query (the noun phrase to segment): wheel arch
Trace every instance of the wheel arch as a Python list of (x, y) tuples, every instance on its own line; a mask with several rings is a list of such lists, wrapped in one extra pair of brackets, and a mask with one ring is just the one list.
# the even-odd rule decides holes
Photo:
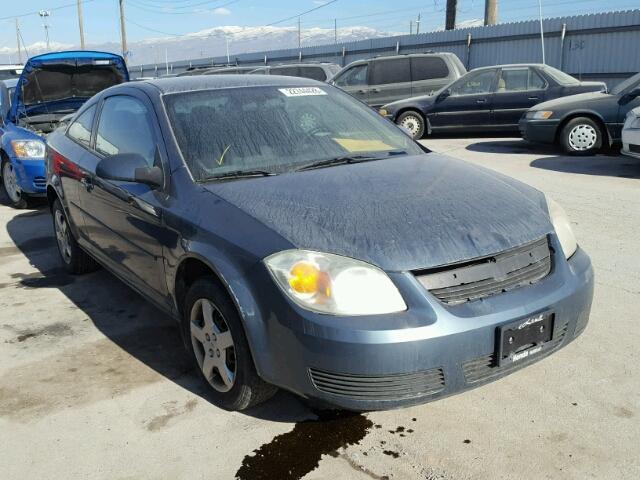
[[(237, 277), (238, 273), (230, 272), (223, 272), (204, 256), (196, 252), (188, 252), (177, 262), (171, 288), (172, 293), (180, 321), (184, 319), (184, 300), (191, 285), (200, 278), (209, 277), (225, 291), (235, 307), (244, 328), (253, 362), (260, 377), (262, 372), (261, 364), (257, 361), (260, 356), (256, 354), (257, 342), (256, 337), (261, 334), (248, 326), (253, 323), (247, 317), (247, 306), (255, 303), (249, 291), (234, 287), (227, 279)], [(189, 339), (183, 337), (184, 343)]]
[(558, 143), (565, 127), (571, 120), (582, 117), (588, 118), (597, 123), (603, 133), (606, 137), (609, 146), (612, 146), (612, 139), (605, 122), (601, 115), (599, 113), (589, 110), (584, 111), (573, 111), (564, 116), (558, 125), (555, 137), (555, 143)]

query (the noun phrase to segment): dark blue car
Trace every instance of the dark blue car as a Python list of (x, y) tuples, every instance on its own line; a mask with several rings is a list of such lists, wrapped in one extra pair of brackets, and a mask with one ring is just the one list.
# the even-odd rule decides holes
[(50, 134), (47, 147), (47, 193), (62, 261), (68, 271), (81, 274), (102, 265), (177, 320), (184, 341), (216, 404), (231, 409), (243, 409), (269, 398), (277, 386), (328, 404), (354, 410), (382, 409), (429, 401), (492, 381), (560, 349), (580, 334), (587, 324), (593, 293), (593, 273), (589, 257), (577, 244), (564, 211), (540, 192), (503, 175), (427, 151), (402, 131), (338, 88), (312, 80), (281, 76), (227, 75), (188, 77), (128, 83), (107, 89), (86, 103), (67, 127)]
[[(15, 86), (0, 85), (1, 104), (0, 111), (0, 173), (3, 187), (12, 206), (16, 208), (23, 208), (27, 205), (29, 197), (43, 196), (45, 192), (45, 174), (44, 157), (46, 136), (57, 127), (60, 121), (77, 111), (87, 99), (106, 88), (129, 80), (128, 72), (123, 57), (109, 53), (85, 51), (70, 51), (45, 54), (33, 57), (28, 60)], [(10, 87), (14, 91), (10, 101), (8, 96)]]

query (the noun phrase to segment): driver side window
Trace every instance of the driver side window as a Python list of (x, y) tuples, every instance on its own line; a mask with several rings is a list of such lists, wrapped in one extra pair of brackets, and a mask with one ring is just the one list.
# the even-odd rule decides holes
[(471, 95), (476, 94), (491, 93), (496, 74), (496, 70), (489, 70), (470, 75), (466, 78), (461, 79), (458, 83), (454, 84), (451, 89), (451, 96)]
[(361, 64), (353, 67), (347, 71), (336, 80), (335, 84), (338, 86), (354, 86), (365, 85), (367, 84), (368, 64)]
[(107, 98), (104, 103), (98, 123), (95, 150), (99, 153), (106, 156), (124, 153), (133, 153), (140, 154), (146, 161), (149, 166), (154, 166), (156, 145), (152, 127), (149, 121), (149, 113), (145, 105), (134, 97), (120, 95)]

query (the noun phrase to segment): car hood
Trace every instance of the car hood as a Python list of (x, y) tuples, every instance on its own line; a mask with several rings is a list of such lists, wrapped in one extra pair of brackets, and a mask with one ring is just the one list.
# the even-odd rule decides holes
[(555, 108), (573, 108), (577, 106), (580, 107), (590, 107), (598, 103), (602, 102), (617, 101), (617, 97), (613, 95), (601, 92), (590, 92), (584, 93), (562, 97), (544, 102), (538, 104), (529, 110), (535, 111), (542, 110), (552, 110)]
[(10, 118), (15, 119), (22, 114), (46, 113), (60, 109), (69, 110), (76, 110), (89, 98), (103, 89), (129, 80), (126, 64), (121, 56), (109, 53), (85, 51), (70, 51), (46, 54), (33, 57), (28, 60), (17, 83), (11, 107)]
[(442, 155), (428, 154), (339, 166), (270, 177), (214, 182), (204, 185), (209, 191), (246, 212), (299, 248), (308, 249), (343, 255), (368, 262), (389, 271), (403, 271), (429, 268), (493, 254), (539, 239), (552, 231), (543, 195), (534, 189), (502, 175)]

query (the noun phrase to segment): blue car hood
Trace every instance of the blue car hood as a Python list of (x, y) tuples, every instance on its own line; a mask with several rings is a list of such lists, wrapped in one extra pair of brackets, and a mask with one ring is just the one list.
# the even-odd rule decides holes
[(553, 231), (546, 209), (544, 197), (539, 191), (497, 173), (437, 154), (428, 154), (346, 165), (268, 177), (214, 182), (204, 185), (209, 191), (240, 208), (300, 248), (339, 254), (369, 262), (389, 271), (402, 271), (429, 268), (493, 254), (541, 238)]
[(89, 98), (103, 89), (129, 80), (128, 70), (122, 57), (110, 53), (86, 51), (68, 51), (38, 55), (28, 60), (18, 81), (14, 94), (9, 117), (13, 122), (20, 114), (43, 113), (63, 109), (76, 110)]

